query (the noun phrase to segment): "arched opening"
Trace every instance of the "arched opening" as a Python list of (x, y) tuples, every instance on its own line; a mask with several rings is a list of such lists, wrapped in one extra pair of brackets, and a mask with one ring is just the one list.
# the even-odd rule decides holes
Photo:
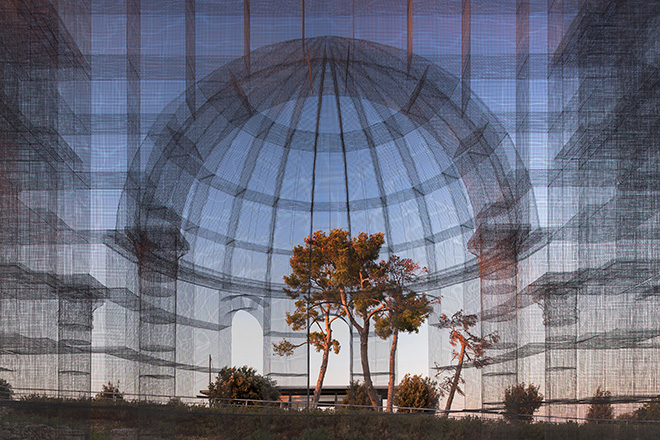
[(232, 321), (232, 330), (231, 328), (232, 339), (231, 362), (232, 366), (241, 366), (245, 365), (255, 368), (259, 374), (263, 374), (263, 331), (261, 326), (257, 319), (248, 312), (240, 310), (234, 314)]

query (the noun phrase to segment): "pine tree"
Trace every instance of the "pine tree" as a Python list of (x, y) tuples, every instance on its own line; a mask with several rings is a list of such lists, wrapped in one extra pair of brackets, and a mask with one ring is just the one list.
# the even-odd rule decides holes
[(450, 343), (454, 349), (452, 353), (453, 359), (457, 360), (457, 365), (451, 367), (454, 373), (450, 377), (446, 377), (442, 388), (449, 393), (445, 408), (446, 412), (450, 410), (456, 392), (463, 396), (464, 393), (460, 386), (464, 382), (461, 376), (463, 367), (466, 360), (470, 362), (477, 368), (481, 368), (487, 363), (489, 359), (485, 354), (485, 350), (499, 341), (499, 337), (495, 332), (485, 336), (477, 336), (469, 330), (478, 323), (477, 314), (465, 315), (461, 309), (450, 318), (443, 314), (439, 320), (439, 327), (449, 329), (450, 331)]
[(329, 246), (329, 238), (321, 231), (316, 231), (310, 236), (305, 238), (305, 246), (296, 246), (293, 250), (293, 255), (290, 260), (292, 272), (289, 276), (285, 276), (284, 280), (287, 286), (284, 290), (289, 297), (295, 300), (295, 309), (293, 313), (286, 312), (286, 322), (294, 331), (309, 330), (307, 341), (296, 345), (285, 339), (272, 345), (275, 353), (281, 356), (290, 356), (298, 348), (308, 343), (312, 345), (317, 351), (322, 353), (322, 359), (312, 401), (312, 407), (316, 407), (319, 401), (323, 384), (328, 367), (330, 352), (340, 353), (340, 342), (333, 338), (332, 324), (337, 320), (341, 318), (344, 313), (338, 297), (339, 290), (333, 280), (339, 267), (331, 265), (327, 253)]
[(430, 302), (425, 294), (417, 294), (410, 287), (426, 269), (421, 267), (410, 259), (402, 259), (393, 254), (387, 262), (381, 262), (385, 270), (382, 283), (385, 294), (382, 303), (386, 306), (383, 313), (375, 316), (375, 331), (377, 335), (384, 339), (392, 337), (389, 364), (388, 399), (387, 411), (392, 413), (394, 400), (395, 363), (399, 332), (417, 333), (431, 311)]

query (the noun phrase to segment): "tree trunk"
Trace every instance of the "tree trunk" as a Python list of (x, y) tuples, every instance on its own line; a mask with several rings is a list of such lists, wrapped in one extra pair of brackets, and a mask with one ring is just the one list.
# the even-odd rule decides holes
[(465, 345), (461, 344), (461, 351), (459, 357), (458, 364), (452, 381), (448, 398), (446, 404), (445, 411), (450, 411), (451, 407), (456, 390), (457, 390), (464, 361), (465, 351)]
[(373, 387), (373, 384), (371, 380), (368, 358), (369, 321), (365, 320), (363, 326), (359, 325), (349, 307), (345, 291), (341, 288), (340, 293), (341, 303), (347, 316), (351, 323), (358, 333), (360, 337), (360, 343), (361, 363), (363, 371), (365, 384), (367, 388), (367, 392), (373, 407), (376, 409), (379, 405), (379, 399)]
[(393, 333), (389, 364), (389, 372), (388, 393), (387, 397), (388, 401), (387, 410), (389, 412), (393, 412), (394, 387), (395, 375), (395, 358), (398, 340), (398, 331), (396, 328)]
[(319, 374), (313, 396), (312, 408), (316, 408), (320, 399), (320, 395), (321, 393), (325, 375), (327, 371), (327, 367), (329, 358), (329, 353), (331, 348), (330, 343), (332, 339), (331, 331), (329, 329), (326, 334), (325, 348), (323, 350), (323, 356), (320, 368)]
[(364, 377), (364, 381), (367, 388), (367, 392), (373, 407), (376, 410), (380, 404), (378, 396), (374, 389), (370, 374), (370, 370), (368, 356), (368, 345), (369, 327), (368, 322), (365, 322), (362, 330), (359, 334), (360, 338), (360, 345), (361, 361)]

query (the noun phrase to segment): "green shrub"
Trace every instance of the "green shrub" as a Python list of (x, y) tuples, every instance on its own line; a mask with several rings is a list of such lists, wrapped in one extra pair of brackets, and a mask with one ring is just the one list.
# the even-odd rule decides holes
[(505, 391), (503, 404), (504, 403), (505, 410), (503, 415), (506, 420), (511, 421), (517, 420), (524, 421), (532, 421), (533, 415), (540, 406), (543, 400), (543, 396), (538, 392), (538, 386), (531, 384), (525, 387), (525, 382), (508, 387)]
[[(435, 381), (431, 381), (428, 377), (423, 377), (420, 375), (412, 375), (406, 374), (399, 385), (396, 394), (395, 401), (397, 406), (400, 407), (399, 412), (420, 412), (426, 409), (433, 409), (437, 408), (438, 402), (440, 396), (437, 389), (437, 385)], [(408, 408), (419, 408), (419, 410), (407, 409)]]
[(361, 383), (358, 381), (352, 381), (347, 389), (347, 396), (343, 399), (342, 404), (347, 405), (351, 405), (361, 407), (365, 407), (365, 409), (372, 409), (372, 404), (368, 394), (367, 387), (365, 383)]
[(124, 396), (118, 387), (119, 381), (116, 385), (109, 381), (107, 384), (102, 385), (102, 391), (94, 396), (98, 400), (108, 400), (117, 401), (124, 400)]
[(215, 382), (209, 384), (209, 396), (212, 405), (216, 405), (226, 399), (231, 403), (238, 403), (241, 399), (252, 400), (256, 400), (275, 401), (279, 400), (280, 393), (276, 386), (276, 382), (269, 378), (258, 374), (255, 369), (247, 366), (241, 367), (223, 367), (219, 373)]
[(614, 418), (613, 413), (613, 408), (611, 402), (611, 393), (608, 391), (602, 391), (600, 385), (597, 389), (587, 413), (587, 418), (593, 423), (604, 423), (608, 422)]
[(642, 407), (634, 411), (634, 418), (637, 420), (660, 420), (660, 396), (653, 398), (650, 402), (645, 403)]
[(12, 400), (13, 396), (14, 393), (11, 385), (7, 380), (3, 379), (0, 378), (0, 400)]

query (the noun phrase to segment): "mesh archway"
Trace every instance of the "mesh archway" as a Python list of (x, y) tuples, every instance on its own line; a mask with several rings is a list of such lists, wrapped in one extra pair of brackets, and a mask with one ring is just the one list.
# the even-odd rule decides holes
[[(140, 295), (155, 308), (141, 312), (141, 347), (161, 356), (172, 352), (173, 343), (155, 345), (151, 338), (175, 340), (178, 313), (174, 313), (177, 281), (219, 291), (218, 314), (229, 313), (237, 307), (256, 311), (266, 336), (287, 334), (281, 318), (289, 304), (282, 295), (281, 276), (287, 272), (291, 249), (313, 230), (341, 227), (354, 231), (385, 232), (386, 252), (407, 255), (430, 269), (427, 291), (476, 275), (468, 270), (456, 275), (455, 267), (463, 267), (469, 258), (468, 249), (479, 257), (486, 331), (493, 327), (503, 334), (503, 350), (515, 346), (514, 310), (517, 257), (534, 223), (529, 180), (505, 131), (476, 97), (466, 100), (459, 80), (421, 57), (413, 57), (409, 66), (405, 51), (371, 42), (334, 37), (323, 37), (281, 43), (259, 49), (221, 68), (195, 86), (196, 101), (177, 101), (159, 118), (143, 148), (149, 158), (144, 179), (140, 177), (140, 162), (136, 162), (123, 198), (123, 208), (129, 212), (122, 246), (137, 257)], [(173, 372), (151, 365), (142, 377), (154, 378), (165, 393)], [(305, 373), (290, 363), (264, 366), (272, 374), (296, 377)], [(501, 361), (494, 376), (515, 375), (515, 367)], [(149, 252), (137, 253), (135, 243), (150, 243)], [(375, 358), (375, 371), (387, 371)], [(169, 318), (158, 319), (164, 309)]]

